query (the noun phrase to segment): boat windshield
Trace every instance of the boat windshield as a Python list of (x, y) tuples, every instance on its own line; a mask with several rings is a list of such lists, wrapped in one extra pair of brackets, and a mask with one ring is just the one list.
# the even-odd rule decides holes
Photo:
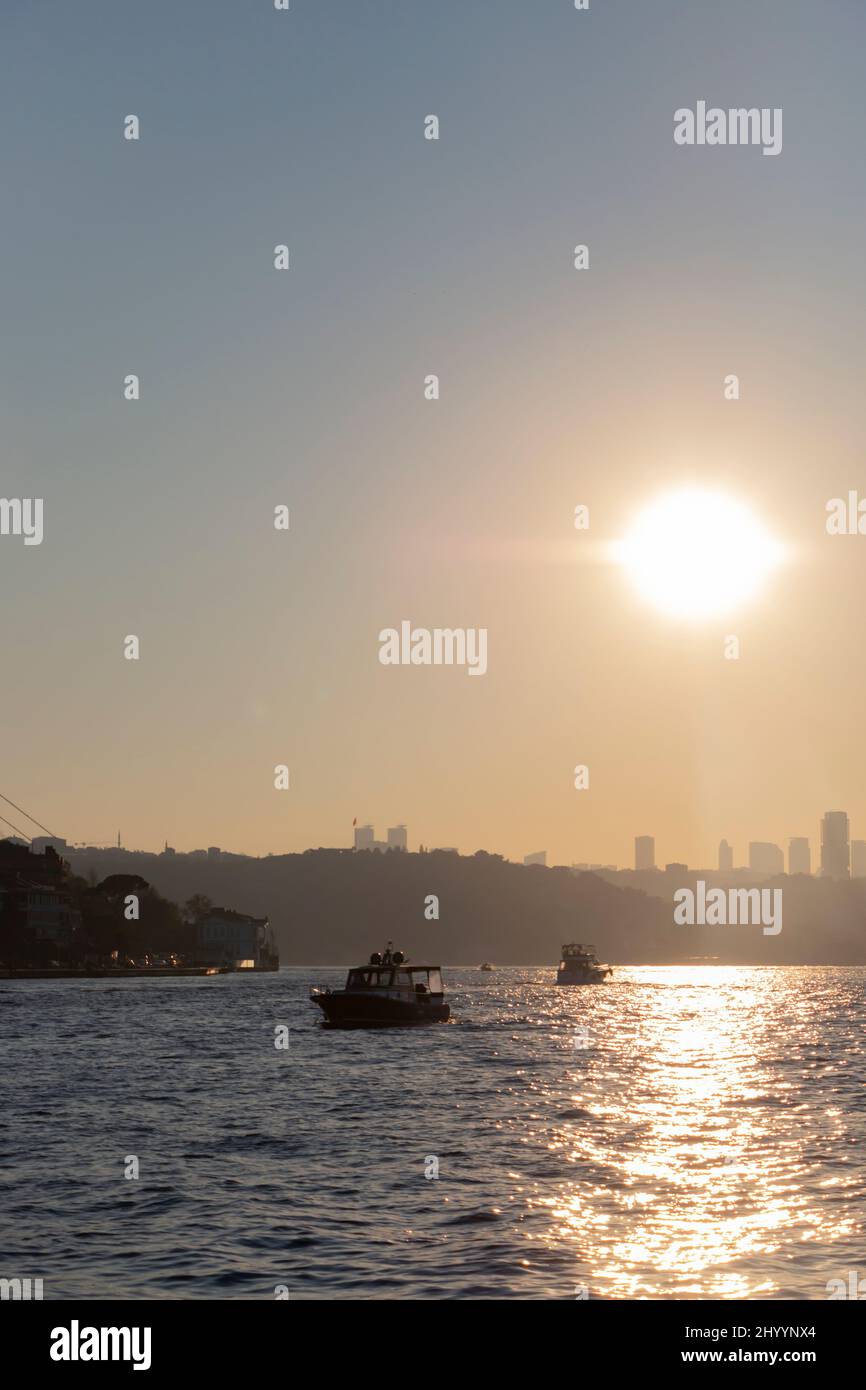
[(348, 975), (346, 989), (388, 988), (410, 989), (417, 993), (442, 994), (443, 990), (440, 968), (421, 968), (405, 967), (401, 969), (368, 967), (351, 970)]
[(394, 971), (390, 969), (383, 969), (369, 968), (367, 969), (350, 971), (347, 982), (347, 988), (387, 988), (393, 985)]

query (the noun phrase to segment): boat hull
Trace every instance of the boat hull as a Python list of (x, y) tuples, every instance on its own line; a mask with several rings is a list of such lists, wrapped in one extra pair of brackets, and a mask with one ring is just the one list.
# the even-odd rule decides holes
[(450, 1007), (447, 1003), (430, 1001), (425, 1003), (390, 997), (376, 997), (372, 994), (338, 992), (311, 995), (312, 1002), (318, 1005), (324, 1014), (325, 1026), (336, 1028), (370, 1028), (396, 1026), (418, 1026), (447, 1022), (450, 1017)]

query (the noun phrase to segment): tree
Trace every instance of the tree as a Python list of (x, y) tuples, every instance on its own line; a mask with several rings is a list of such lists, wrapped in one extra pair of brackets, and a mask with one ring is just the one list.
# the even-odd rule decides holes
[(205, 895), (201, 894), (195, 894), (188, 899), (184, 906), (185, 915), (190, 919), (196, 922), (207, 916), (211, 910), (213, 905), (211, 899)]

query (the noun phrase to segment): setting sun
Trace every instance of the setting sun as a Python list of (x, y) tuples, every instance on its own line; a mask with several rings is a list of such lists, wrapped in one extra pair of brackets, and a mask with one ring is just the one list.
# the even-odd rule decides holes
[(623, 540), (614, 547), (615, 558), (624, 567), (639, 594), (660, 611), (676, 617), (695, 618), (721, 616), (732, 612), (758, 591), (764, 578), (782, 559), (782, 548), (743, 504), (724, 494), (690, 487), (661, 497), (640, 513)]

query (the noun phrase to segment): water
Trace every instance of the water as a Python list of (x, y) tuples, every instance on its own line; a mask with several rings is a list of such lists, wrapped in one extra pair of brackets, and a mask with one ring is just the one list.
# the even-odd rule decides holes
[[(430, 1029), (324, 1032), (307, 997), (308, 983), (342, 983), (343, 971), (283, 970), (277, 975), (180, 980), (0, 982), (0, 1276), (44, 1277), (46, 1298), (272, 1298), (279, 1284), (294, 1298), (568, 1298), (585, 1286), (591, 1298), (827, 1298), (827, 1281), (864, 1268), (866, 1097), (863, 1032), (866, 970), (832, 968), (619, 968), (612, 984), (557, 990), (550, 969), (446, 970), (454, 1021)], [(274, 1049), (275, 1025), (290, 1025), (289, 1051)], [(125, 1158), (140, 1161), (139, 1180), (124, 1179)], [(438, 1158), (439, 1180), (425, 1179), (425, 1159)]]

